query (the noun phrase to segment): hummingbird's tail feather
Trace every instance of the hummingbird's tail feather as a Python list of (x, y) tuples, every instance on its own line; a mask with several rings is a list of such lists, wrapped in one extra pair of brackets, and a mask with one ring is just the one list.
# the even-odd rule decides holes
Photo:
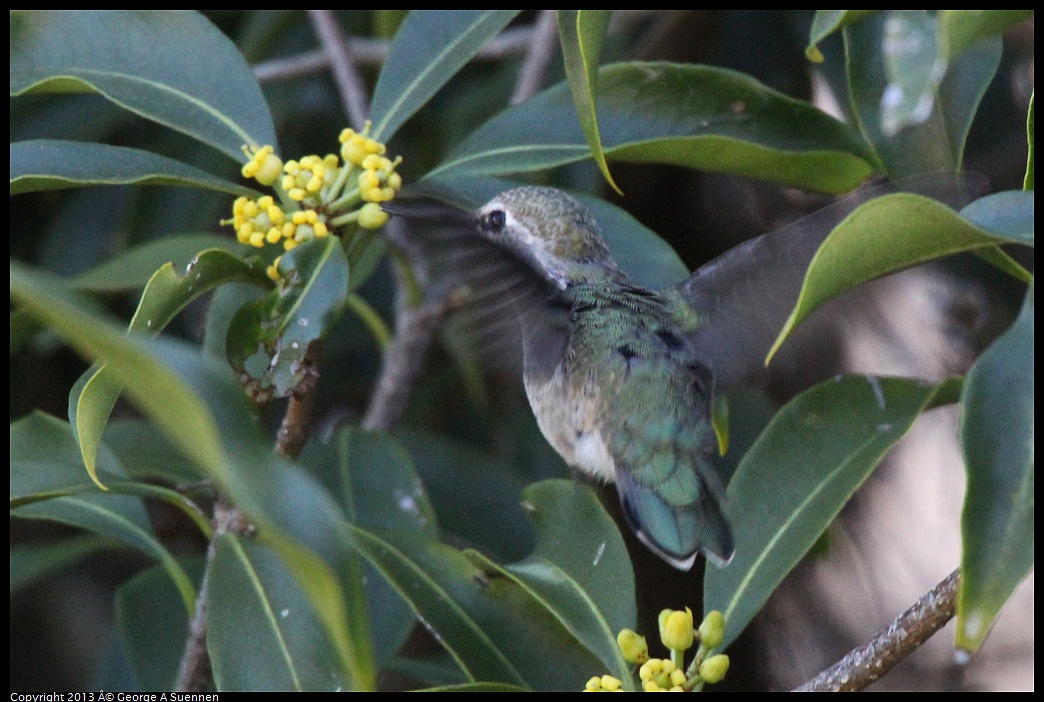
[(723, 567), (731, 561), (734, 551), (732, 533), (716, 498), (710, 490), (704, 490), (698, 502), (682, 505), (669, 504), (656, 490), (639, 484), (625, 471), (617, 471), (617, 487), (625, 515), (632, 529), (643, 543), (672, 566), (681, 570), (690, 570), (699, 552), (718, 567)]

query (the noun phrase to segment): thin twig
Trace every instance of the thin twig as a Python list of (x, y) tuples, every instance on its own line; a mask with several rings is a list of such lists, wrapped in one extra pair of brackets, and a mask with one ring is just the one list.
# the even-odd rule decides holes
[(542, 10), (536, 21), (526, 57), (520, 71), (510, 103), (517, 104), (524, 101), (538, 92), (544, 83), (554, 52), (555, 40), (557, 36), (556, 10)]
[[(266, 61), (255, 65), (253, 69), (256, 78), (263, 83), (289, 79), (318, 73), (330, 67), (330, 59), (323, 50), (313, 50), (283, 58)], [(494, 61), (505, 57), (525, 54), (530, 45), (534, 30), (528, 26), (505, 30), (476, 53), (475, 61)], [(351, 36), (346, 48), (355, 66), (379, 66), (386, 60), (391, 46), (391, 40)]]
[(868, 644), (852, 651), (835, 664), (800, 687), (795, 691), (859, 691), (878, 679), (894, 666), (908, 656), (946, 624), (954, 615), (959, 576), (959, 569), (952, 573), (938, 585), (919, 599), (914, 605), (876, 635)]
[(197, 596), (194, 615), (189, 625), (189, 631), (174, 688), (179, 692), (205, 692), (212, 689), (213, 676), (206, 644), (208, 626), (207, 609), (207, 599), (209, 574), (216, 551), (218, 537), (229, 532), (243, 532), (248, 528), (237, 509), (230, 506), (219, 499), (214, 504), (214, 532), (207, 550), (206, 565)]
[(301, 361), (302, 378), (291, 396), (278, 433), (276, 451), (292, 460), (298, 456), (310, 434), (311, 428), (311, 412), (314, 401), (314, 390), (318, 381), (317, 361), (320, 355), (323, 343), (323, 339), (317, 339), (310, 342)]
[(342, 100), (343, 106), (354, 129), (360, 132), (369, 115), (369, 102), (363, 81), (354, 64), (348, 38), (342, 30), (332, 10), (309, 10), (308, 12), (330, 66)]

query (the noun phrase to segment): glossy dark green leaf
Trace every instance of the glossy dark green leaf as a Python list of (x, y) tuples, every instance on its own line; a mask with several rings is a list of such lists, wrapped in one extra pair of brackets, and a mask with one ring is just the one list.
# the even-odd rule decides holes
[(96, 292), (114, 292), (144, 288), (160, 267), (172, 262), (174, 270), (182, 270), (201, 252), (211, 249), (220, 248), (232, 253), (241, 253), (245, 248), (230, 238), (206, 234), (187, 234), (182, 236), (168, 237), (143, 244), (116, 255), (101, 264), (70, 280), (69, 285), (75, 289)]
[(894, 178), (932, 172), (960, 170), (968, 131), (982, 97), (993, 78), (1000, 60), (1001, 42), (996, 38), (979, 43), (950, 60), (938, 54), (937, 18), (922, 11), (902, 11), (880, 13), (844, 28), (850, 100), (860, 129), (872, 145), (885, 169)]
[[(10, 593), (23, 589), (96, 553), (119, 546), (117, 541), (91, 534), (66, 539), (56, 543), (19, 545), (10, 547)], [(174, 599), (179, 599), (176, 593)]]
[(852, 24), (877, 11), (837, 10), (817, 10), (810, 31), (809, 43), (806, 49), (806, 58), (815, 63), (822, 63), (824, 58), (818, 47), (819, 43), (848, 24)]
[(793, 329), (824, 302), (857, 285), (898, 270), (949, 254), (995, 246), (999, 243), (1020, 243), (1019, 238), (984, 230), (938, 201), (910, 193), (897, 193), (875, 199), (859, 207), (833, 230), (820, 247), (810, 265), (797, 303), (768, 355), (769, 360)]
[(357, 547), (412, 606), (424, 624), (457, 662), (470, 681), (505, 683), (543, 690), (569, 689), (599, 672), (602, 664), (579, 645), (544, 607), (511, 579), (504, 577), (496, 570), (488, 570), (452, 547), (414, 535), (378, 534), (353, 526)]
[(728, 488), (726, 514), (733, 527), (736, 546), (735, 557), (727, 568), (707, 568), (704, 583), (704, 611), (721, 610), (726, 620), (725, 646), (736, 638), (750, 622), (782, 580), (812, 546), (889, 449), (908, 431), (916, 418), (929, 407), (956, 399), (956, 384), (950, 380), (936, 387), (916, 380), (867, 376), (839, 377), (816, 386), (792, 400), (774, 418), (743, 459)]
[(55, 140), (34, 140), (10, 144), (10, 195), (47, 190), (104, 185), (159, 185), (201, 188), (245, 196), (259, 196), (256, 191), (228, 181), (176, 160), (138, 149), (102, 144)]
[(495, 36), (518, 14), (519, 10), (414, 10), (405, 18), (396, 34), (374, 91), (371, 113), (373, 123), (372, 138), (388, 142), (401, 125), (414, 114), (468, 62), (482, 46)]
[(207, 647), (213, 667), (215, 684), (219, 691), (335, 691), (344, 689), (347, 683), (338, 667), (337, 655), (300, 585), (277, 554), (266, 547), (234, 534), (223, 534), (217, 538), (216, 550), (208, 576), (208, 622)]
[[(309, 468), (324, 484), (341, 505), (349, 521), (369, 529), (388, 529), (403, 533), (410, 532), (437, 539), (438, 531), (434, 513), (421, 482), (414, 471), (409, 454), (395, 439), (380, 433), (368, 432), (352, 427), (342, 427), (327, 446), (311, 442), (298, 461)], [(412, 609), (387, 582), (366, 562), (354, 563), (355, 581), (349, 596), (350, 603), (357, 608), (348, 615), (367, 619), (371, 624), (369, 631), (374, 652), (375, 665), (381, 669), (391, 661), (410, 633), (416, 621)]]
[[(175, 681), (188, 636), (189, 616), (183, 607), (178, 606), (176, 593), (169, 580), (157, 566), (141, 572), (121, 585), (115, 596), (115, 616), (122, 646), (132, 669), (140, 691), (165, 692), (175, 689)], [(203, 560), (200, 556), (179, 561), (194, 583), (198, 584), (202, 578)]]
[(597, 80), (602, 48), (609, 22), (611, 10), (557, 10), (557, 22), (567, 78), (573, 98), (576, 112), (596, 163), (603, 176), (616, 191), (621, 191), (612, 179), (605, 158), (599, 130), (596, 109)]
[(533, 554), (521, 561), (502, 568), (475, 553), (471, 556), (486, 569), (494, 569), (510, 577), (541, 603), (575, 638), (600, 659), (610, 673), (624, 681), (625, 687), (631, 682), (631, 665), (625, 661), (616, 640), (617, 633), (624, 628), (635, 629), (636, 613), (634, 577), (626, 547), (615, 523), (590, 489), (567, 480), (553, 480), (535, 484), (523, 491), (524, 505), (537, 531), (537, 546)]
[(32, 92), (97, 92), (128, 110), (182, 132), (216, 148), (237, 161), (244, 161), (241, 145), (275, 144), (275, 131), (267, 105), (252, 71), (232, 42), (206, 18), (194, 11), (133, 11), (65, 10), (61, 11), (22, 11), (11, 14), (10, 91), (12, 96)]
[[(245, 260), (222, 249), (213, 249), (200, 252), (188, 263), (183, 272), (176, 269), (172, 263), (167, 263), (157, 270), (145, 287), (137, 310), (130, 324), (129, 330), (157, 334), (191, 301), (221, 285), (231, 282), (248, 282), (267, 288), (270, 284), (261, 261), (256, 257)], [(112, 410), (122, 390), (114, 371), (102, 365), (94, 365), (84, 374), (70, 393), (69, 406), (69, 418), (77, 432), (86, 469), (96, 481), (94, 456)]]
[(235, 371), (247, 380), (254, 398), (287, 397), (313, 371), (303, 362), (309, 343), (324, 336), (340, 316), (348, 290), (349, 267), (338, 238), (330, 236), (312, 241), (297, 247), (283, 256), (279, 264), (280, 280), (275, 289), (265, 297), (244, 306), (233, 319), (228, 334), (228, 357)]
[[(872, 155), (859, 133), (808, 104), (777, 93), (744, 74), (708, 66), (634, 62), (605, 66), (599, 72), (597, 109), (602, 143), (609, 160), (670, 164), (753, 177), (830, 193), (848, 192), (873, 172)], [(569, 86), (563, 82), (518, 105), (509, 108), (477, 130), (428, 176), (443, 179), (479, 174), (496, 175), (544, 169), (589, 158), (591, 149), (576, 117)]]
[(352, 552), (344, 530), (342, 513), (315, 481), (277, 456), (257, 426), (241, 389), (226, 365), (173, 341), (130, 335), (70, 295), (47, 274), (11, 264), (11, 300), (51, 327), (80, 354), (110, 364), (131, 401), (164, 431), (173, 444), (212, 478), (260, 530), (267, 543), (278, 551), (300, 582), (335, 645), (343, 671), (349, 671), (352, 686), (368, 689), (374, 687), (373, 671), (367, 660), (370, 652), (353, 650), (342, 587), (338, 579), (339, 568)]
[(1034, 566), (1034, 294), (1031, 286), (1022, 310), (1014, 325), (987, 349), (969, 373), (963, 394), (960, 436), (968, 477), (962, 524), (962, 575), (957, 603), (957, 647), (973, 653), (980, 647), (1001, 607)]

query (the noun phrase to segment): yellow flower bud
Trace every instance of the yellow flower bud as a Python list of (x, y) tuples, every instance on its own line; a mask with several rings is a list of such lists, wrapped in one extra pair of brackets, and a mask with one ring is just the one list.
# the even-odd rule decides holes
[(598, 691), (601, 685), (601, 681), (599, 677), (595, 676), (588, 680), (585, 686), (585, 690), (590, 691)]
[(646, 639), (630, 629), (622, 629), (617, 637), (617, 642), (626, 661), (633, 663), (641, 664), (648, 660), (648, 648)]
[(699, 627), (700, 639), (701, 643), (708, 651), (715, 648), (720, 645), (724, 637), (725, 625), (725, 621), (721, 612), (717, 610), (713, 610), (708, 613)]
[(600, 684), (602, 689), (612, 692), (618, 690), (622, 684), (621, 680), (607, 674), (602, 676), (601, 675)]
[(660, 620), (660, 626), (661, 640), (666, 647), (672, 650), (685, 650), (692, 646), (694, 638), (693, 620), (691, 609), (686, 608), (685, 612), (664, 610), (669, 612), (665, 618), (661, 611)]
[(699, 672), (700, 677), (707, 683), (716, 683), (723, 679), (728, 670), (730, 661), (728, 655), (724, 654), (718, 654), (707, 659), (700, 665)]
[(681, 670), (675, 669), (670, 675), (670, 680), (673, 686), (682, 686), (686, 681), (686, 677), (685, 673)]
[(368, 229), (377, 229), (384, 225), (388, 218), (388, 214), (382, 210), (378, 204), (372, 202), (363, 206), (359, 211), (358, 223), (362, 227)]
[(644, 680), (642, 684), (643, 690), (647, 692), (658, 692), (662, 690), (656, 682), (650, 679), (651, 680)]

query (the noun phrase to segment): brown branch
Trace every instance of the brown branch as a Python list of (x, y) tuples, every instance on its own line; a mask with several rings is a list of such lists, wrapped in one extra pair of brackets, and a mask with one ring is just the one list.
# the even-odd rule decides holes
[[(262, 83), (290, 79), (318, 73), (330, 67), (330, 59), (323, 50), (314, 50), (282, 58), (267, 61), (254, 65), (253, 70), (256, 78)], [(475, 60), (482, 61), (498, 60), (505, 57), (525, 54), (532, 40), (533, 28), (527, 27), (505, 30), (476, 53)], [(388, 40), (351, 36), (347, 46), (347, 50), (355, 66), (379, 66), (385, 62), (392, 43)]]
[(554, 53), (555, 41), (557, 37), (556, 10), (542, 10), (535, 23), (528, 51), (520, 71), (510, 103), (515, 104), (522, 102), (538, 92), (543, 84)]
[(214, 532), (207, 550), (206, 565), (197, 596), (194, 615), (189, 624), (189, 632), (175, 684), (175, 690), (179, 692), (204, 692), (212, 689), (213, 676), (206, 644), (208, 626), (207, 611), (207, 597), (210, 568), (216, 553), (216, 545), (218, 537), (229, 532), (245, 533), (249, 528), (237, 510), (218, 499), (214, 505)]
[(797, 691), (858, 691), (880, 678), (890, 669), (908, 656), (946, 624), (954, 615), (959, 576), (959, 568), (922, 597), (909, 609), (898, 617), (887, 627), (881, 631), (866, 645), (850, 652), (835, 664), (795, 690)]
[(347, 37), (338, 23), (335, 16), (331, 10), (309, 10), (308, 12), (327, 58), (345, 110), (354, 129), (360, 132), (369, 115), (369, 101), (364, 83), (355, 66)]
[[(397, 246), (407, 260), (396, 267), (396, 320), (394, 337), (385, 351), (381, 373), (368, 409), (362, 421), (363, 429), (389, 432), (401, 419), (407, 406), (410, 395), (422, 368), (439, 322), (447, 308), (444, 295), (431, 294), (428, 272), (423, 256), (410, 245), (401, 219), (392, 218), (384, 228), (389, 240)], [(411, 293), (418, 288), (432, 298), (417, 302)], [(413, 281), (408, 279), (407, 262), (413, 275)]]

